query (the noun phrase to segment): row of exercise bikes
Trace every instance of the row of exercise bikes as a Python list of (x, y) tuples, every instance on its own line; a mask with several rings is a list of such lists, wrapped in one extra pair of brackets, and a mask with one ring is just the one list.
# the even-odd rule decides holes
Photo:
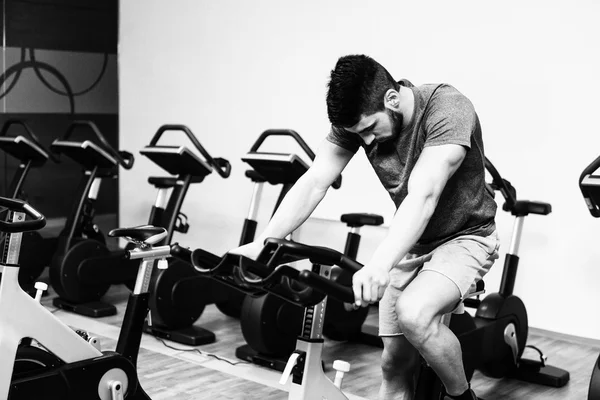
[[(214, 334), (196, 326), (205, 306), (213, 304), (228, 316), (239, 318), (246, 344), (235, 351), (238, 357), (282, 372), (282, 383), (291, 378), (289, 399), (346, 399), (340, 384), (350, 365), (340, 361), (333, 362), (338, 374), (333, 382), (323, 373), (322, 356), (324, 338), (353, 341), (382, 346), (373, 329), (365, 323), (369, 310), (345, 307), (354, 300), (350, 286), (352, 274), (362, 266), (356, 260), (362, 226), (383, 224), (383, 217), (370, 214), (345, 214), (341, 220), (350, 227), (344, 252), (301, 244), (290, 240), (270, 239), (256, 262), (231, 253), (221, 257), (200, 248), (193, 250), (172, 242), (174, 232), (184, 233), (190, 228), (181, 209), (190, 183), (199, 183), (214, 170), (223, 178), (230, 176), (229, 161), (211, 157), (189, 129), (182, 125), (162, 125), (142, 153), (171, 175), (147, 179), (159, 191), (146, 225), (110, 231), (109, 236), (126, 238), (129, 244), (123, 249), (108, 249), (104, 236), (94, 221), (94, 203), (102, 179), (115, 177), (119, 167), (132, 168), (133, 155), (113, 149), (91, 121), (76, 121), (61, 138), (52, 143), (52, 153), (44, 150), (24, 122), (9, 122), (26, 127), (29, 137), (7, 135), (7, 124), (0, 132), (0, 148), (20, 160), (21, 167), (11, 185), (12, 198), (0, 198), (0, 206), (10, 211), (0, 223), (3, 239), (2, 279), (0, 283), (0, 326), (11, 328), (0, 330), (0, 351), (7, 355), (0, 362), (0, 399), (148, 399), (135, 372), (142, 332), (192, 345), (214, 342)], [(527, 312), (523, 303), (513, 292), (519, 260), (518, 254), (525, 217), (530, 214), (546, 215), (551, 212), (550, 204), (517, 199), (515, 188), (486, 160), (490, 189), (503, 194), (503, 209), (516, 218), (499, 292), (478, 298), (485, 290), (483, 282), (464, 304), (475, 312), (452, 315), (448, 323), (461, 342), (467, 375), (470, 379), (476, 369), (493, 378), (507, 377), (554, 387), (564, 386), (569, 380), (569, 372), (547, 365), (545, 356), (539, 351), (539, 361), (523, 358), (528, 336)], [(68, 327), (40, 304), (42, 287), (33, 288), (39, 270), (30, 270), (26, 249), (48, 249), (37, 231), (46, 223), (42, 214), (20, 198), (19, 186), (29, 169), (52, 158), (51, 153), (63, 154), (82, 166), (81, 195), (56, 242), (56, 249), (48, 264), (50, 283), (58, 295), (53, 304), (59, 308), (95, 317), (115, 313), (114, 306), (101, 301), (111, 284), (125, 284), (131, 291), (115, 351), (102, 351), (89, 333)], [(262, 133), (243, 160), (251, 167), (245, 175), (255, 183), (249, 211), (242, 230), (240, 245), (254, 239), (257, 212), (264, 183), (282, 186), (275, 208), (297, 179), (305, 172), (315, 154), (299, 135), (291, 130), (270, 130)], [(417, 386), (417, 399), (443, 399), (443, 385), (424, 361)], [(293, 138), (310, 162), (295, 154), (260, 151), (264, 141), (273, 135)], [(184, 132), (192, 147), (157, 144), (170, 131)], [(93, 137), (77, 141), (72, 139), (75, 130), (87, 130)], [(288, 264), (307, 259), (312, 268), (299, 270)], [(598, 399), (598, 384), (593, 377), (589, 399)], [(596, 199), (587, 201), (598, 209), (600, 194), (595, 186)], [(340, 187), (341, 177), (334, 186)]]

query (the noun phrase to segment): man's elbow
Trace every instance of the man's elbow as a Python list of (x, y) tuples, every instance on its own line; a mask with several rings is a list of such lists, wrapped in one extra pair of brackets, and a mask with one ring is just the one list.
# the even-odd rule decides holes
[(422, 214), (426, 219), (430, 218), (433, 214), (437, 206), (439, 199), (439, 195), (432, 190), (414, 190), (409, 192), (409, 196), (413, 198), (416, 203), (421, 205)]
[(303, 186), (308, 190), (314, 193), (319, 193), (323, 195), (326, 193), (329, 188), (330, 184), (323, 179), (323, 178), (313, 171), (312, 172), (310, 168), (306, 173), (301, 176), (297, 182), (299, 184)]

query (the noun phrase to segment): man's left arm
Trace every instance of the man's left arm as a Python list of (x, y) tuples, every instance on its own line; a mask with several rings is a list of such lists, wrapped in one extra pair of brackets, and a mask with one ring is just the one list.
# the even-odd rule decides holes
[(442, 145), (425, 147), (411, 173), (408, 183), (408, 194), (399, 207), (391, 223), (386, 237), (375, 251), (369, 262), (358, 272), (354, 275), (353, 282), (356, 304), (365, 306), (380, 299), (389, 281), (389, 272), (410, 250), (418, 242), (435, 210), (442, 192), (446, 184), (464, 160), (467, 150), (464, 146), (453, 144)]

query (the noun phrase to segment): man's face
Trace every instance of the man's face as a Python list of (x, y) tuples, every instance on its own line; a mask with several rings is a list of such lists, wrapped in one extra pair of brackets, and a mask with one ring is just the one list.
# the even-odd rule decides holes
[(368, 115), (363, 115), (357, 124), (349, 128), (346, 128), (347, 131), (355, 133), (359, 135), (366, 145), (370, 145), (374, 142), (381, 143), (395, 139), (398, 135), (402, 127), (402, 115), (386, 108), (385, 110)]

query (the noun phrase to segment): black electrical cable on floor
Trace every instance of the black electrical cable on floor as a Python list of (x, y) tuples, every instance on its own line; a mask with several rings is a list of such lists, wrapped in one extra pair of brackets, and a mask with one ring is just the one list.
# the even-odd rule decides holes
[[(245, 361), (233, 362), (221, 357), (211, 353), (201, 351), (195, 348), (191, 349), (179, 348), (172, 346), (168, 344), (162, 339), (154, 336), (155, 339), (161, 343), (166, 347), (172, 350), (184, 352), (194, 352), (200, 355), (210, 357), (216, 359), (216, 360), (225, 362), (233, 366), (241, 364), (250, 364)], [(56, 312), (61, 310), (59, 307), (49, 312), (53, 313), (57, 313)], [(48, 307), (45, 308), (49, 309)]]
[(195, 352), (201, 355), (211, 357), (216, 359), (217, 360), (225, 362), (231, 365), (248, 364), (250, 363), (246, 362), (247, 361), (232, 362), (226, 359), (220, 357), (214, 354), (203, 352), (197, 349), (185, 349), (177, 348), (166, 343), (163, 339), (156, 337), (155, 338), (155, 339), (162, 343), (164, 346), (170, 349), (178, 351), (189, 352)]

